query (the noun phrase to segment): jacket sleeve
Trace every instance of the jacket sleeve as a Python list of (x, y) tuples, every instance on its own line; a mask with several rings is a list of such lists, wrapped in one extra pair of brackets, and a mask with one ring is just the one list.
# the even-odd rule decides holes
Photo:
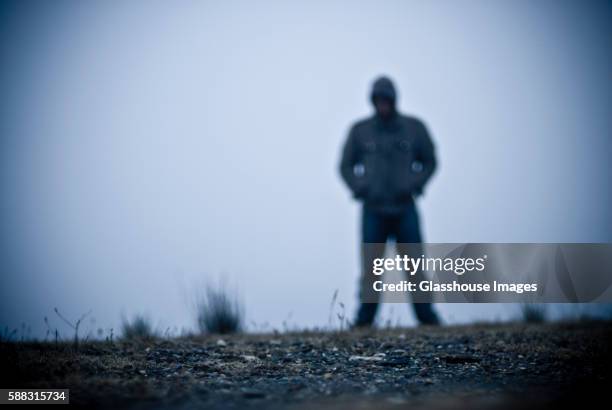
[(355, 165), (359, 163), (360, 159), (359, 151), (356, 142), (356, 136), (355, 127), (352, 127), (343, 148), (339, 169), (341, 177), (351, 191), (355, 198), (360, 198), (364, 196), (365, 184), (362, 177), (355, 175), (354, 168), (355, 170)]
[(420, 135), (419, 148), (417, 152), (417, 160), (421, 163), (422, 167), (421, 171), (417, 175), (415, 183), (415, 190), (418, 195), (422, 194), (424, 187), (435, 171), (437, 166), (437, 162), (435, 154), (435, 148), (429, 133), (425, 125), (421, 123), (419, 126), (420, 130), (419, 135)]

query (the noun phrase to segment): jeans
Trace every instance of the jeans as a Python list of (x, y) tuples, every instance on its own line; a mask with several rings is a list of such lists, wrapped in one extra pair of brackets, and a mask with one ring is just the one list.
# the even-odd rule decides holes
[[(360, 286), (360, 294), (371, 289), (373, 278), (369, 271), (373, 258), (380, 258), (384, 257), (386, 242), (393, 237), (398, 245), (398, 253), (402, 254), (401, 243), (421, 243), (422, 241), (417, 210), (414, 202), (410, 202), (398, 213), (391, 214), (381, 213), (364, 206), (362, 210), (362, 244), (379, 244), (372, 246), (362, 247), (362, 274)], [(439, 324), (439, 320), (430, 303), (413, 303), (413, 308), (418, 321), (422, 324)], [(379, 303), (361, 303), (354, 326), (369, 326), (373, 323)], [(415, 279), (420, 280), (424, 278), (422, 272), (415, 274)]]

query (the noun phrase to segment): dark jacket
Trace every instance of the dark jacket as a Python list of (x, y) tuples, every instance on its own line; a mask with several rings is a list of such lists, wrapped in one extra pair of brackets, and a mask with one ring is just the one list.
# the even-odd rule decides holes
[[(424, 124), (416, 118), (394, 113), (391, 118), (384, 120), (375, 115), (367, 119), (355, 123), (351, 128), (343, 150), (340, 166), (340, 172), (343, 179), (352, 192), (354, 197), (362, 201), (367, 206), (385, 213), (400, 212), (405, 206), (413, 201), (413, 196), (420, 195), (436, 167), (436, 162), (433, 143)], [(376, 95), (376, 82), (372, 97)], [(388, 87), (382, 92), (389, 93)], [(393, 99), (395, 94), (393, 89)]]

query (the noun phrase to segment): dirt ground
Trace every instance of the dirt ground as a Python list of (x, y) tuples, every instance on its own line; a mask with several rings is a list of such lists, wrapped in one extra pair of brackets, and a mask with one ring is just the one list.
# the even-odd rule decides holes
[(227, 409), (259, 408), (282, 409), (424, 409), (533, 408), (552, 407), (599, 397), (607, 400), (612, 373), (611, 360), (612, 322), (586, 322), (532, 325), (504, 324), (322, 333), (214, 336), (131, 342), (89, 342), (76, 348), (68, 343), (0, 343), (0, 365), (3, 388), (70, 388), (70, 403), (96, 408), (169, 409)]

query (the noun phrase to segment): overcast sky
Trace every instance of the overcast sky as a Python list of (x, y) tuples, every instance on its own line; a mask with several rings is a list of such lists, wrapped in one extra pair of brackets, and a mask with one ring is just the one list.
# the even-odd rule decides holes
[[(393, 77), (399, 89), (399, 109), (423, 119), (432, 133), (441, 165), (418, 206), (426, 242), (610, 242), (612, 238), (611, 130), (612, 8), (603, 2), (530, 1), (212, 2), (197, 1), (161, 2), (22, 2), (2, 8), (0, 187), (2, 237), (0, 326), (31, 325), (35, 334), (43, 333), (45, 315), (62, 329), (52, 310), (55, 306), (72, 319), (91, 309), (96, 320), (88, 327), (117, 328), (121, 314), (147, 313), (160, 327), (194, 327), (189, 301), (200, 284), (222, 277), (241, 291), (249, 322), (279, 327), (285, 319), (294, 326), (327, 325), (331, 296), (337, 288), (350, 316), (356, 306), (358, 209), (336, 172), (341, 146), (351, 123), (372, 113), (367, 97), (372, 78), (383, 73)], [(449, 323), (516, 316), (516, 306), (440, 306), (441, 315)], [(409, 308), (386, 305), (382, 315), (414, 324)]]

